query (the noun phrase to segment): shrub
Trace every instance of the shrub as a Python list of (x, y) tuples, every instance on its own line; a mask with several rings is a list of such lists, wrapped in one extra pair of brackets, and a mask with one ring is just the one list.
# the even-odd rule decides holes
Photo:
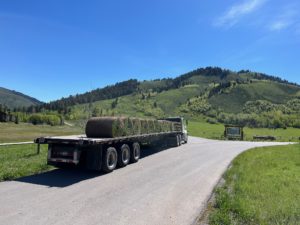
[(44, 115), (44, 122), (49, 125), (54, 126), (59, 125), (61, 124), (61, 120), (60, 117), (59, 117), (56, 115)]
[(61, 118), (58, 116), (54, 114), (46, 115), (40, 114), (36, 113), (38, 114), (33, 114), (29, 116), (28, 121), (29, 122), (35, 125), (42, 124), (47, 124), (53, 126), (60, 125), (61, 123)]
[(206, 122), (207, 120), (207, 123), (213, 124), (217, 124), (217, 120), (214, 118), (207, 118)]
[(204, 113), (210, 110), (211, 109), (211, 105), (207, 102), (207, 99), (200, 97), (196, 98), (194, 98), (189, 100), (188, 104), (188, 108), (192, 111), (196, 113)]
[(43, 124), (44, 123), (43, 116), (40, 114), (33, 114), (29, 117), (28, 121), (33, 124), (35, 125), (39, 124)]

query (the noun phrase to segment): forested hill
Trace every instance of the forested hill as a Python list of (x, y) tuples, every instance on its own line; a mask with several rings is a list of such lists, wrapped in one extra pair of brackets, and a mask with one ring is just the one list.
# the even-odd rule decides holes
[(64, 118), (68, 120), (83, 121), (92, 116), (103, 116), (124, 115), (138, 117), (150, 117), (160, 118), (168, 116), (181, 115), (187, 118), (194, 119), (204, 119), (212, 123), (241, 124), (254, 127), (295, 127), (300, 128), (300, 86), (277, 77), (271, 76), (261, 73), (253, 72), (246, 70), (236, 72), (215, 67), (207, 67), (198, 69), (174, 78), (169, 78), (144, 81), (140, 81), (133, 79), (87, 92), (83, 94), (79, 94), (48, 103), (31, 106), (23, 111), (17, 110), (22, 121), (31, 121), (28, 115), (37, 116), (44, 118), (47, 113), (51, 116), (55, 114), (58, 118)]
[(0, 107), (7, 107), (11, 109), (16, 108), (20, 108), (24, 107), (26, 108), (32, 105), (39, 105), (43, 103), (36, 99), (21, 93), (16, 91), (7, 89), (2, 87), (0, 87), (0, 103), (2, 106)]
[(270, 81), (299, 87), (297, 84), (289, 82), (278, 77), (267, 75), (262, 73), (252, 72), (248, 70), (243, 70), (236, 72), (216, 67), (207, 67), (205, 68), (200, 68), (174, 78), (156, 79), (157, 80), (144, 81), (140, 82), (134, 79), (118, 83), (81, 94), (72, 95), (62, 99), (41, 105), (37, 106), (35, 111), (39, 111), (43, 108), (49, 110), (57, 110), (60, 112), (66, 112), (70, 106), (80, 104), (96, 102), (96, 101), (117, 98), (126, 95), (136, 93), (160, 92), (173, 89), (177, 89), (186, 85), (190, 85), (194, 84), (207, 87), (211, 84), (221, 84), (209, 93), (211, 98), (215, 91), (216, 93), (230, 85), (232, 82), (239, 84), (255, 81)]
[(101, 100), (110, 99), (126, 95), (133, 93), (138, 89), (139, 83), (136, 79), (132, 79), (127, 81), (117, 83), (114, 85), (107, 86), (103, 88), (100, 88), (81, 94), (72, 95), (66, 98), (62, 98), (62, 99), (41, 105), (40, 105), (36, 111), (41, 111), (39, 110), (43, 108), (49, 110), (57, 110), (62, 112), (67, 110), (67, 107), (72, 106), (78, 104), (90, 103)]

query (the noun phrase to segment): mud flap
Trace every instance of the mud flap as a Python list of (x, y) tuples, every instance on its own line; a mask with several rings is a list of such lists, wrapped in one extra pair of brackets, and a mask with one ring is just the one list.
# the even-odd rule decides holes
[(90, 170), (93, 170), (100, 171), (102, 166), (102, 145), (98, 145), (100, 146), (94, 146), (91, 148), (86, 149), (86, 162), (85, 167)]

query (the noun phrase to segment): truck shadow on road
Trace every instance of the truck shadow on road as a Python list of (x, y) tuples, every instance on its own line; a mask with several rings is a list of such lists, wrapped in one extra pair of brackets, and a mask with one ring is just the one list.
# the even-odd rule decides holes
[(89, 171), (78, 168), (66, 168), (62, 169), (56, 169), (39, 174), (20, 178), (16, 180), (16, 181), (34, 184), (46, 186), (51, 187), (59, 187), (61, 188), (66, 187), (79, 182), (89, 179), (95, 178), (95, 177), (103, 175), (101, 172)]
[[(51, 187), (57, 187), (61, 188), (69, 186), (85, 180), (91, 179), (105, 175), (109, 175), (102, 172), (87, 170), (80, 168), (65, 168), (63, 169), (56, 169), (42, 173), (34, 175), (23, 177), (16, 180), (16, 181)], [(170, 148), (159, 146), (161, 147), (155, 147), (145, 146), (141, 152), (141, 159), (146, 157), (160, 152)], [(116, 169), (122, 169), (121, 167)]]

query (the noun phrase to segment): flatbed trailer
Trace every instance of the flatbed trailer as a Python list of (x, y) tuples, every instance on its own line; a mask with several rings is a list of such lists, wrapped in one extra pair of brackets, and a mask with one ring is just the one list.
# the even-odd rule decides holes
[(111, 172), (117, 167), (124, 167), (130, 163), (134, 163), (138, 161), (140, 157), (141, 147), (147, 144), (164, 146), (175, 147), (187, 142), (187, 133), (184, 125), (182, 123), (182, 128), (180, 131), (155, 133), (109, 138), (89, 138), (84, 135), (61, 136), (53, 137), (39, 137), (33, 141), (38, 144), (38, 149), (41, 144), (48, 144), (48, 157), (47, 161), (49, 165), (53, 165), (57, 167), (62, 167), (66, 165), (72, 165), (81, 166), (88, 169), (107, 172)]

